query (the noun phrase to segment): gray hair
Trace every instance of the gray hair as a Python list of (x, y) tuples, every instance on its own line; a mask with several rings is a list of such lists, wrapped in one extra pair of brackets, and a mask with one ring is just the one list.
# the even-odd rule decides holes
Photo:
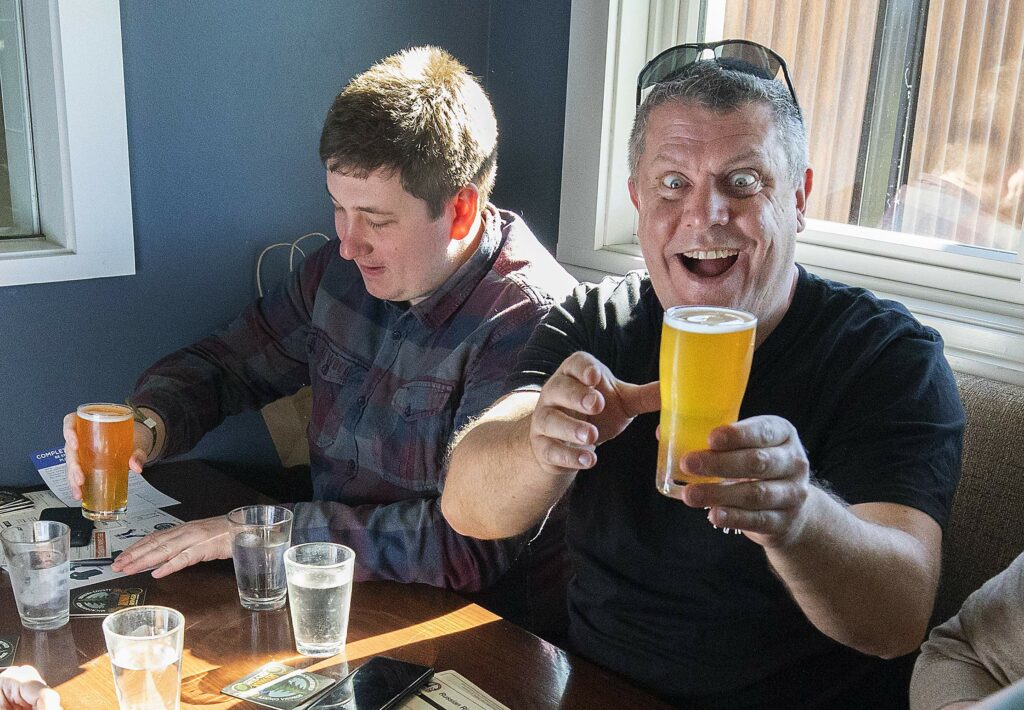
[(764, 79), (742, 72), (722, 67), (716, 61), (708, 60), (695, 63), (682, 77), (654, 85), (646, 98), (638, 108), (630, 137), (628, 158), (631, 175), (635, 175), (640, 157), (644, 151), (646, 134), (651, 112), (659, 106), (672, 102), (696, 105), (721, 113), (741, 108), (749, 103), (768, 105), (787, 157), (789, 178), (796, 184), (800, 184), (805, 170), (809, 165), (807, 132), (801, 114), (785, 84), (771, 79)]

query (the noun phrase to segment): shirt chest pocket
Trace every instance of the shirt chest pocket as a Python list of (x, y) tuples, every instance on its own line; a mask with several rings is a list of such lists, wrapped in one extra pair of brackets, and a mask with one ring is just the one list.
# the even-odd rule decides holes
[(419, 492), (438, 491), (454, 421), (453, 385), (447, 382), (432, 380), (418, 380), (410, 382), (396, 390), (391, 402), (394, 415), (392, 432), (378, 440), (378, 453), (384, 478), (396, 485)]
[(308, 431), (310, 441), (325, 452), (340, 444), (339, 436), (345, 413), (358, 394), (370, 368), (358, 358), (333, 344), (324, 334), (317, 332), (312, 339), (310, 347), (312, 394), (312, 408)]

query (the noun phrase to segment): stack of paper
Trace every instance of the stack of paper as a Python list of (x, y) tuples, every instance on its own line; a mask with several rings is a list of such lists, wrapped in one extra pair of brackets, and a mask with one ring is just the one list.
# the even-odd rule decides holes
[(0, 516), (30, 508), (32, 508), (32, 501), (21, 493), (13, 490), (0, 489)]
[[(156, 489), (137, 473), (129, 472), (127, 515), (121, 520), (96, 523), (91, 544), (71, 549), (71, 589), (124, 577), (124, 573), (116, 573), (111, 570), (113, 559), (123, 550), (147, 534), (179, 525), (183, 521), (160, 509), (180, 502)], [(53, 448), (31, 454), (31, 458), (40, 475), (50, 490), (25, 493), (32, 507), (14, 513), (9, 521), (0, 509), (0, 526), (17, 524), (38, 519), (41, 510), (48, 507), (80, 507), (80, 503), (72, 497), (67, 477), (67, 470), (63, 448)]]

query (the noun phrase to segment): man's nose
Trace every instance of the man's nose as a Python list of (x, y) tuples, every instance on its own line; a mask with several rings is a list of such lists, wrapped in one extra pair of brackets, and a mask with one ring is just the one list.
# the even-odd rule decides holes
[(346, 260), (352, 260), (370, 253), (372, 249), (365, 237), (364, 227), (359, 224), (359, 220), (345, 220), (339, 216), (336, 220), (336, 229), (339, 239), (339, 255)]
[(714, 184), (703, 182), (693, 186), (686, 200), (685, 224), (689, 227), (697, 229), (706, 229), (712, 226), (720, 226), (726, 224), (729, 220), (728, 198)]

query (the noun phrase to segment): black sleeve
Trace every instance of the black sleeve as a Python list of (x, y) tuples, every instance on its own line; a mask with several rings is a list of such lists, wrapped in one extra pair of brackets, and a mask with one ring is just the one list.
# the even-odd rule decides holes
[(964, 415), (954, 377), (943, 355), (941, 338), (931, 329), (919, 328), (916, 332), (893, 338), (851, 384), (840, 413), (834, 420), (822, 458), (816, 462), (815, 474), (829, 481), (837, 494), (849, 503), (888, 502), (906, 505), (925, 512), (943, 526), (948, 518), (959, 477)]

